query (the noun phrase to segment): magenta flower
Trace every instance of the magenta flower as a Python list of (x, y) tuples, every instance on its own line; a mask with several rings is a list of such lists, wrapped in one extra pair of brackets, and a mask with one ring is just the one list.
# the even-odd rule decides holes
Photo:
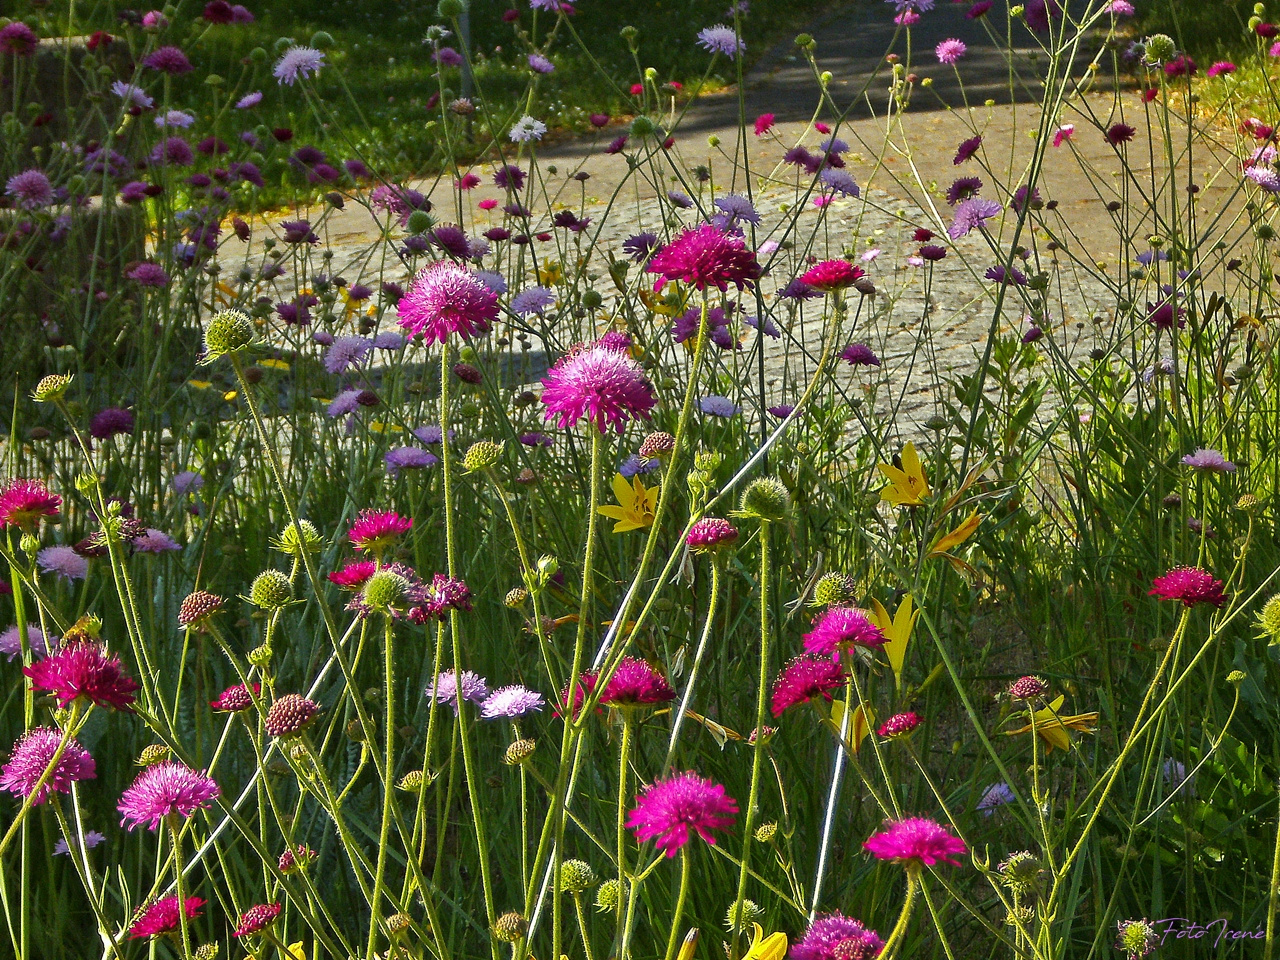
[(884, 942), (875, 932), (853, 918), (847, 917), (839, 911), (817, 915), (803, 937), (791, 947), (789, 955), (792, 960), (836, 960), (837, 956), (842, 960), (871, 960), (879, 954)]
[(880, 736), (889, 738), (903, 736), (910, 733), (921, 723), (922, 719), (919, 715), (913, 712), (906, 712), (893, 715), (881, 725), (878, 731)]
[(641, 659), (627, 656), (623, 658), (598, 700), (602, 704), (616, 706), (646, 706), (670, 701), (677, 697), (664, 675), (649, 663)]
[(32, 805), (38, 805), (44, 802), (52, 792), (69, 793), (73, 782), (94, 778), (96, 774), (95, 760), (75, 739), (71, 738), (49, 777), (37, 790), (36, 786), (53, 759), (62, 740), (62, 732), (55, 728), (38, 727), (29, 731), (17, 741), (11, 751), (10, 758), (0, 771), (0, 788), (23, 798), (32, 797)]
[(691, 551), (699, 553), (712, 552), (719, 548), (732, 545), (738, 538), (738, 530), (724, 518), (710, 517), (703, 517), (693, 524), (686, 538), (686, 542)]
[(14, 526), (30, 533), (42, 516), (56, 517), (62, 501), (61, 497), (50, 493), (42, 481), (27, 479), (14, 479), (7, 482), (0, 492), (0, 526)]
[(820, 261), (799, 277), (800, 282), (812, 288), (825, 292), (829, 292), (846, 288), (865, 275), (864, 270), (842, 259)]
[(685, 772), (655, 782), (643, 789), (637, 799), (637, 805), (629, 814), (627, 825), (633, 829), (639, 842), (654, 840), (657, 847), (665, 851), (667, 857), (673, 857), (691, 838), (694, 831), (708, 844), (715, 844), (712, 830), (724, 830), (732, 826), (739, 807), (734, 799), (727, 796), (723, 787), (692, 772)]
[(110, 706), (120, 710), (130, 710), (138, 684), (124, 673), (118, 656), (109, 656), (102, 645), (87, 641), (73, 641), (65, 644), (53, 654), (23, 669), (23, 674), (31, 679), (33, 690), (52, 693), (61, 708), (65, 708), (78, 699), (100, 706)]
[(1055, 148), (1060, 147), (1065, 142), (1071, 138), (1075, 129), (1074, 124), (1064, 124), (1055, 131), (1053, 142)]
[(959, 862), (954, 857), (968, 852), (967, 846), (947, 828), (928, 818), (912, 817), (894, 822), (888, 822), (882, 831), (872, 835), (862, 846), (878, 859), (889, 860), (904, 865), (910, 870), (945, 862), (958, 866)]
[(1201, 603), (1206, 603), (1215, 607), (1221, 607), (1226, 601), (1226, 596), (1223, 592), (1223, 583), (1215, 578), (1208, 572), (1197, 567), (1181, 566), (1153, 579), (1153, 587), (1147, 594), (1166, 600), (1176, 600), (1182, 602), (1184, 606), (1191, 607)]
[(145, 823), (153, 832), (163, 819), (170, 816), (189, 818), (198, 810), (208, 808), (221, 795), (218, 785), (202, 771), (196, 771), (177, 761), (164, 761), (145, 768), (122, 795), (117, 808), (122, 815), (121, 824), (131, 830)]
[(329, 574), (328, 579), (341, 588), (347, 590), (358, 591), (378, 570), (376, 561), (369, 560), (367, 561), (350, 561), (340, 570)]
[(884, 645), (885, 639), (880, 629), (862, 609), (835, 605), (819, 616), (814, 622), (812, 630), (803, 636), (806, 653), (818, 655), (835, 656), (840, 650), (855, 646), (877, 649)]
[(179, 47), (169, 45), (160, 47), (148, 54), (142, 61), (144, 67), (172, 75), (178, 75), (190, 72), (195, 69), (185, 54)]
[(774, 683), (771, 708), (774, 716), (778, 717), (792, 707), (820, 696), (830, 699), (830, 691), (839, 687), (846, 681), (843, 670), (837, 661), (827, 656), (804, 655), (793, 659), (784, 666)]
[(1122, 122), (1118, 122), (1113, 124), (1106, 130), (1104, 135), (1108, 143), (1114, 146), (1118, 146), (1132, 140), (1136, 132), (1135, 128)]
[(1212, 78), (1222, 75), (1228, 75), (1233, 73), (1237, 70), (1237, 66), (1233, 63), (1229, 61), (1219, 61), (1212, 64), (1206, 72), (1207, 77)]
[[(137, 939), (175, 933), (181, 929), (181, 919), (178, 912), (178, 899), (175, 894), (156, 901), (146, 908), (129, 927), (129, 938)], [(185, 899), (184, 911), (188, 920), (198, 917), (206, 901), (199, 897), (193, 896)]]
[(775, 114), (771, 113), (763, 113), (757, 117), (754, 123), (754, 134), (758, 137), (763, 135), (773, 128), (775, 121)]
[(349, 530), (349, 541), (358, 549), (379, 553), (389, 547), (401, 535), (409, 531), (413, 524), (412, 518), (402, 517), (394, 511), (379, 511), (367, 508), (360, 512)]
[(16, 56), (31, 56), (35, 51), (39, 43), (39, 37), (27, 24), (21, 21), (13, 21), (0, 28), (0, 53), (9, 54)]
[(596, 342), (592, 345), (575, 347), (555, 364), (542, 379), (543, 390), (541, 398), (546, 408), (545, 420), (556, 420), (561, 428), (569, 429), (585, 419), (603, 433), (612, 427), (620, 434), (628, 421), (638, 416), (648, 419), (650, 410), (657, 402), (638, 363), (626, 352)]
[(450, 334), (457, 333), (465, 339), (488, 331), (499, 312), (497, 295), (473, 273), (450, 261), (440, 261), (419, 272), (398, 305), (399, 324), (414, 334), (423, 334), (425, 344), (444, 343)]
[(30, 169), (13, 176), (6, 182), (5, 193), (20, 207), (27, 210), (34, 210), (48, 206), (54, 201), (54, 191), (47, 175), (39, 169)]
[(934, 50), (939, 62), (948, 65), (955, 65), (967, 52), (967, 45), (959, 39), (950, 38), (939, 43)]
[(262, 931), (276, 920), (282, 909), (280, 903), (268, 903), (252, 906), (240, 916), (238, 925), (232, 935), (238, 938), (252, 935)]
[(239, 712), (247, 709), (253, 705), (253, 697), (259, 695), (261, 690), (261, 684), (256, 682), (252, 684), (252, 695), (244, 684), (233, 685), (224, 690), (216, 699), (210, 702), (210, 706), (214, 711), (223, 712)]
[(681, 281), (692, 285), (701, 291), (712, 286), (724, 292), (730, 283), (739, 288), (748, 287), (761, 276), (761, 268), (753, 251), (747, 249), (742, 239), (726, 234), (709, 224), (683, 231), (677, 238), (653, 256), (647, 268), (648, 272), (661, 275), (663, 281)]
[(1223, 473), (1234, 472), (1237, 468), (1234, 463), (1226, 459), (1222, 453), (1214, 449), (1198, 448), (1195, 452), (1182, 458), (1182, 463), (1201, 471)]

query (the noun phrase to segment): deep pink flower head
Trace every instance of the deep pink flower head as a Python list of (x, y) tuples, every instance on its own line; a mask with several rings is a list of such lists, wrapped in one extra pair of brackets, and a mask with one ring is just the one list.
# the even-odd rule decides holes
[(467, 612), (472, 610), (471, 591), (463, 580), (449, 577), (442, 573), (435, 573), (431, 582), (411, 591), (414, 604), (408, 615), (413, 622), (424, 623), (432, 619), (446, 620), (452, 611)]
[(1203, 602), (1219, 608), (1226, 602), (1226, 596), (1223, 592), (1223, 583), (1206, 571), (1195, 567), (1181, 566), (1153, 579), (1153, 587), (1148, 594), (1167, 600), (1177, 600), (1189, 608)]
[(252, 684), (252, 695), (244, 684), (233, 685), (224, 690), (216, 699), (210, 702), (210, 706), (214, 711), (225, 712), (238, 712), (248, 709), (253, 703), (253, 697), (259, 695), (261, 690), (261, 684), (256, 682)]
[(232, 936), (239, 938), (252, 935), (260, 932), (275, 921), (282, 909), (279, 903), (256, 904), (239, 917), (239, 923)]
[(61, 707), (66, 708), (73, 700), (81, 699), (99, 706), (110, 706), (120, 710), (130, 710), (139, 684), (124, 673), (119, 656), (109, 656), (102, 645), (89, 641), (73, 641), (65, 644), (53, 654), (24, 668), (23, 673), (31, 680), (33, 689), (51, 693)]
[(35, 51), (39, 43), (39, 37), (27, 24), (20, 21), (13, 21), (0, 28), (0, 53), (12, 54), (16, 56), (31, 56)]
[(139, 774), (131, 786), (123, 792), (117, 808), (122, 815), (121, 824), (131, 830), (145, 823), (153, 832), (165, 817), (173, 815), (189, 819), (197, 810), (208, 808), (221, 795), (218, 785), (202, 771), (196, 771), (177, 761), (164, 761), (148, 767)]
[(935, 49), (936, 56), (940, 63), (950, 65), (956, 64), (967, 52), (967, 46), (961, 39), (949, 38), (939, 43)]
[(1227, 75), (1233, 73), (1237, 70), (1237, 66), (1233, 63), (1229, 61), (1218, 61), (1211, 65), (1206, 72), (1209, 78), (1213, 78), (1222, 75)]
[(668, 702), (675, 699), (676, 695), (663, 674), (647, 661), (632, 657), (624, 657), (606, 686), (599, 700), (601, 704), (616, 706), (642, 706)]
[(754, 123), (754, 132), (757, 137), (765, 134), (774, 126), (775, 120), (775, 114), (771, 113), (763, 113), (757, 117)]
[(182, 50), (173, 45), (159, 47), (142, 59), (143, 66), (157, 71), (174, 75), (184, 74), (190, 72), (194, 69), (190, 61)]
[(968, 851), (966, 844), (940, 824), (928, 818), (913, 817), (894, 822), (888, 822), (882, 831), (872, 835), (862, 846), (880, 860), (890, 860), (914, 870), (944, 862), (959, 866), (959, 862), (953, 858)]
[(657, 403), (651, 388), (638, 363), (627, 353), (601, 343), (573, 348), (553, 366), (543, 378), (542, 401), (546, 407), (545, 420), (556, 420), (561, 428), (572, 428), (584, 419), (593, 423), (602, 434), (612, 425), (620, 434), (629, 420), (637, 416), (648, 418), (650, 409)]
[[(178, 911), (178, 896), (170, 895), (154, 902), (141, 913), (129, 928), (129, 938), (134, 939), (157, 936), (178, 932), (181, 928), (181, 921)], [(184, 910), (187, 920), (192, 920), (199, 915), (206, 901), (199, 897), (193, 896), (185, 899)]]
[(732, 826), (739, 807), (734, 799), (727, 796), (723, 787), (691, 771), (657, 781), (645, 788), (637, 798), (637, 806), (629, 814), (627, 825), (634, 829), (638, 841), (655, 840), (655, 845), (672, 858), (690, 839), (694, 831), (707, 843), (714, 844), (713, 830), (723, 830)]
[(558, 717), (565, 712), (571, 712), (573, 720), (578, 717), (586, 700), (594, 691), (598, 683), (598, 675), (593, 671), (588, 671), (581, 673), (576, 684), (574, 684), (572, 710), (568, 711), (569, 691), (569, 683), (560, 692), (555, 713)]
[(827, 292), (846, 288), (864, 275), (863, 270), (843, 259), (834, 259), (819, 262), (799, 277), (800, 282), (815, 289)]
[(834, 605), (815, 620), (812, 630), (803, 636), (806, 653), (834, 656), (842, 649), (854, 646), (860, 646), (875, 649), (884, 646), (885, 639), (880, 629), (862, 609)]
[(837, 661), (828, 656), (804, 655), (793, 659), (784, 666), (774, 684), (772, 699), (772, 712), (776, 718), (791, 707), (820, 696), (830, 699), (829, 691), (840, 687), (845, 681), (843, 670)]
[(378, 553), (384, 550), (393, 543), (396, 538), (410, 530), (413, 524), (412, 518), (402, 517), (394, 511), (379, 511), (367, 508), (359, 513), (349, 532), (349, 540), (358, 549)]
[(1111, 145), (1116, 146), (1126, 143), (1133, 139), (1136, 132), (1135, 128), (1122, 122), (1116, 122), (1106, 129), (1104, 136)]
[(693, 524), (686, 538), (686, 542), (692, 552), (709, 552), (732, 545), (738, 538), (738, 530), (726, 520), (716, 517), (703, 517)]
[(14, 479), (7, 482), (0, 492), (0, 526), (14, 526), (30, 532), (43, 516), (57, 516), (62, 501), (61, 497), (50, 493), (42, 481), (30, 479)]
[(353, 560), (347, 563), (341, 570), (328, 574), (328, 579), (342, 589), (357, 591), (377, 572), (377, 562), (372, 560), (358, 561)]
[(872, 960), (880, 951), (885, 943), (876, 933), (853, 918), (847, 917), (839, 911), (817, 915), (803, 937), (791, 947), (789, 955), (792, 960), (837, 960), (836, 948), (840, 946), (840, 960)]
[(95, 761), (74, 738), (70, 739), (50, 777), (36, 791), (36, 785), (54, 757), (62, 738), (62, 732), (55, 728), (38, 727), (26, 732), (13, 746), (9, 760), (0, 771), (0, 788), (23, 798), (34, 795), (33, 806), (43, 803), (52, 792), (69, 793), (73, 782), (94, 778), (96, 774)]
[(915, 729), (921, 722), (922, 718), (914, 712), (906, 712), (893, 715), (882, 724), (878, 731), (879, 735), (883, 737), (896, 737), (906, 735)]
[(497, 295), (475, 274), (451, 261), (441, 260), (419, 272), (398, 304), (398, 324), (415, 334), (423, 334), (426, 345), (445, 342), (450, 334), (456, 333), (467, 339), (489, 330), (499, 311)]
[(739, 288), (748, 287), (761, 276), (761, 269), (754, 252), (748, 249), (742, 239), (725, 233), (711, 225), (703, 225), (685, 231), (651, 258), (647, 271), (662, 276), (659, 286), (666, 281), (682, 281), (702, 290), (712, 286), (724, 292), (731, 283)]

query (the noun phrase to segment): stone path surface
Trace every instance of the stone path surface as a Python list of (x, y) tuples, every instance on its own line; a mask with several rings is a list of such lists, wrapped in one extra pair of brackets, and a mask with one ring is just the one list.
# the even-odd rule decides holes
[[(671, 188), (698, 194), (692, 171), (703, 164), (714, 178), (698, 196), (707, 214), (714, 198), (749, 192), (762, 220), (753, 230), (754, 243), (783, 242), (782, 259), (762, 285), (765, 307), (785, 334), (765, 341), (766, 375), (775, 386), (802, 375), (821, 345), (821, 309), (783, 307), (774, 295), (799, 269), (785, 247), (793, 241), (818, 258), (881, 251), (865, 265), (879, 292), (853, 337), (870, 343), (883, 360), (878, 406), (887, 414), (889, 397), (901, 397), (896, 416), (917, 425), (937, 410), (939, 378), (974, 369), (992, 331), (1021, 334), (1028, 328), (1017, 289), (1009, 289), (999, 321), (992, 323), (998, 286), (982, 274), (1009, 254), (1017, 223), (1014, 213), (954, 244), (944, 234), (953, 213), (942, 194), (957, 175), (981, 177), (985, 194), (1007, 203), (1009, 188), (1024, 181), (1038, 124), (1075, 123), (1072, 140), (1046, 153), (1037, 183), (1046, 203), (1020, 235), (1021, 245), (1037, 249), (1023, 271), (1050, 271), (1054, 281), (1046, 330), (1065, 355), (1072, 358), (1112, 342), (1116, 295), (1087, 271), (1101, 268), (1114, 284), (1134, 266), (1119, 259), (1125, 239), (1136, 243), (1129, 255), (1148, 248), (1145, 238), (1163, 225), (1132, 216), (1136, 193), (1162, 191), (1185, 204), (1192, 179), (1198, 207), (1238, 216), (1230, 149), (1200, 137), (1195, 161), (1173, 153), (1170, 165), (1161, 139), (1150, 143), (1140, 91), (1077, 96), (1053, 119), (1040, 116), (1036, 47), (1029, 33), (1011, 65), (978, 24), (963, 18), (964, 6), (939, 4), (913, 31), (915, 86), (907, 112), (886, 119), (891, 68), (883, 60), (894, 33), (886, 5), (872, 0), (843, 4), (813, 26), (818, 71), (830, 71), (830, 97), (846, 117), (819, 103), (814, 69), (789, 41), (760, 58), (741, 91), (700, 98), (668, 125), (675, 143), (668, 151), (651, 148), (652, 163), (633, 173), (625, 156), (606, 154), (602, 147), (627, 127), (610, 127), (595, 138), (550, 144), (539, 150), (527, 197), (561, 247), (574, 242), (548, 222), (555, 211), (568, 208), (593, 223), (576, 241), (620, 257), (623, 240), (645, 229), (659, 234), (676, 224), (670, 205), (658, 199)], [(809, 180), (781, 161), (785, 149), (802, 141), (812, 150), (823, 137), (809, 126), (816, 112), (848, 144), (847, 169), (863, 188), (858, 199), (836, 198), (822, 211), (813, 205)], [(334, 269), (352, 283), (395, 252), (396, 238), (385, 237), (367, 210), (351, 204), (324, 221)], [(933, 230), (950, 249), (946, 259), (926, 267), (912, 262), (921, 244), (912, 237), (921, 226)], [(458, 202), (448, 180), (413, 184), (434, 199), (434, 214), (451, 221)], [(953, 36), (970, 47), (959, 72), (938, 63), (932, 47)], [(1109, 145), (1101, 129), (1123, 118), (1141, 132), (1122, 149)], [(984, 139), (979, 157), (958, 167), (953, 161), (958, 143), (977, 133)], [(482, 165), (485, 184), (468, 194), (468, 203), (506, 199)], [(865, 389), (869, 372), (840, 365), (836, 376), (845, 389)], [(1101, 46), (1103, 33), (1083, 48), (1072, 76), (1088, 76), (1085, 65)], [(774, 130), (757, 139), (748, 126), (761, 113), (775, 114)], [(679, 213), (678, 223), (694, 223), (702, 216), (697, 209)], [(466, 223), (484, 223), (485, 214), (473, 207)], [(749, 120), (745, 138), (739, 133), (739, 112)], [(1186, 141), (1185, 129), (1173, 129), (1171, 141)], [(753, 347), (755, 333), (744, 329), (744, 346)], [(931, 272), (927, 310), (925, 272)], [(609, 296), (607, 276), (597, 289)], [(906, 58), (904, 37), (895, 48)], [(1022, 78), (1010, 86), (1010, 70)]]

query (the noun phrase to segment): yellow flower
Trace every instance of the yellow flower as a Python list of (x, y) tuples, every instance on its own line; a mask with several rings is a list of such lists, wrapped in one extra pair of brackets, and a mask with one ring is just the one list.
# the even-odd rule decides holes
[(235, 400), (238, 395), (238, 391), (234, 390), (231, 390), (224, 393), (223, 396), (224, 401), (231, 401)]
[(887, 656), (894, 673), (896, 685), (900, 686), (902, 670), (909, 641), (920, 612), (913, 604), (913, 599), (909, 593), (903, 599), (893, 617), (889, 615), (887, 609), (877, 600), (873, 598), (873, 619), (886, 639), (883, 649)]
[(286, 953), (288, 960), (307, 960), (304, 944), (301, 940), (288, 945)]
[(902, 468), (889, 464), (878, 464), (878, 468), (891, 482), (881, 492), (881, 499), (896, 506), (921, 506), (931, 492), (921, 464), (913, 443), (908, 442), (903, 449), (901, 456)]
[(540, 285), (547, 286), (553, 286), (560, 282), (563, 276), (561, 265), (556, 261), (548, 261), (538, 268), (538, 280)]
[(677, 956), (677, 960), (692, 960), (699, 938), (699, 930), (696, 928), (691, 928), (688, 932)]
[(1084, 733), (1094, 733), (1099, 713), (1094, 712), (1078, 715), (1063, 715), (1058, 712), (1065, 701), (1065, 695), (1059, 695), (1047, 708), (1033, 712), (1032, 721), (1018, 730), (1006, 731), (1006, 735), (1013, 736), (1034, 731), (1046, 745), (1046, 754), (1051, 753), (1054, 748), (1069, 750), (1071, 745), (1069, 730), (1075, 730)]
[[(865, 702), (859, 705), (850, 719), (846, 742), (855, 754), (859, 753), (862, 742), (866, 738), (875, 722), (875, 713)], [(831, 722), (838, 736), (843, 726), (846, 704), (842, 701), (833, 701), (830, 707)]]
[(286, 370), (290, 369), (290, 364), (286, 361), (280, 359), (270, 358), (266, 358), (259, 361), (259, 366), (280, 370)]
[(189, 380), (188, 385), (196, 389), (202, 390), (206, 390), (212, 387), (212, 383), (208, 381), (196, 380)]
[(650, 527), (654, 522), (658, 491), (658, 487), (646, 489), (638, 476), (634, 477), (631, 484), (619, 472), (612, 482), (613, 493), (619, 505), (608, 505), (597, 508), (600, 514), (618, 521), (613, 528), (614, 534)]
[(764, 937), (762, 928), (758, 923), (754, 923), (753, 942), (742, 960), (782, 960), (788, 950), (788, 940), (786, 934), (779, 931)]
[(976, 532), (983, 518), (975, 509), (965, 520), (962, 524), (949, 533), (939, 537), (929, 549), (928, 557), (948, 556), (954, 548), (963, 543)]
[(647, 309), (656, 314), (669, 317), (677, 316), (685, 312), (687, 304), (687, 297), (680, 294), (678, 290), (663, 297), (646, 288), (641, 287), (638, 292), (641, 300)]

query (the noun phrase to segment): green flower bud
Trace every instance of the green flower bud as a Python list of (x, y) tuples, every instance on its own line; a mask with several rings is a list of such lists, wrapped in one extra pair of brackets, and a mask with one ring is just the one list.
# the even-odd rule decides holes
[(170, 750), (168, 746), (164, 744), (150, 744), (142, 750), (135, 762), (137, 766), (146, 767), (165, 761), (170, 758)]
[(52, 374), (44, 377), (38, 382), (32, 395), (32, 399), (38, 402), (48, 402), (63, 399), (75, 375)]
[(293, 600), (293, 588), (288, 576), (279, 570), (270, 569), (259, 574), (252, 583), (249, 600), (261, 609), (280, 609)]
[(1237, 687), (1247, 679), (1247, 675), (1243, 672), (1238, 670), (1233, 670), (1226, 676), (1227, 682)]
[(462, 462), (465, 470), (470, 473), (494, 467), (500, 462), (504, 451), (504, 443), (484, 440), (475, 443), (464, 454)]
[(583, 860), (572, 859), (563, 862), (561, 873), (561, 886), (564, 891), (575, 894), (583, 892), (596, 885), (599, 881), (591, 866)]
[(255, 334), (254, 326), (249, 316), (238, 310), (231, 309), (217, 313), (210, 320), (205, 332), (205, 355), (200, 362), (208, 365), (223, 356), (236, 353), (247, 348), (254, 342)]
[(414, 210), (410, 215), (407, 222), (407, 230), (413, 234), (422, 234), (431, 228), (434, 224), (435, 220), (430, 214), (423, 210)]
[(742, 494), (739, 512), (742, 516), (754, 518), (763, 522), (778, 522), (786, 519), (791, 505), (791, 498), (784, 484), (776, 478), (761, 478), (752, 482)]
[(756, 828), (755, 835), (756, 841), (762, 843), (769, 843), (773, 841), (777, 831), (777, 822), (767, 822)]
[(1154, 34), (1145, 40), (1145, 62), (1151, 65), (1162, 65), (1173, 59), (1177, 53), (1176, 44), (1172, 38), (1164, 34)]
[(368, 606), (380, 613), (389, 614), (404, 602), (410, 584), (405, 577), (387, 570), (382, 570), (372, 576), (365, 585), (361, 597)]
[(794, 42), (796, 46), (804, 50), (813, 50), (816, 46), (816, 42), (813, 36), (807, 33), (800, 33), (795, 37)]
[(407, 773), (397, 782), (397, 788), (406, 792), (419, 792), (429, 781), (421, 770), (415, 770)]
[(305, 519), (299, 519), (296, 526), (292, 523), (285, 527), (271, 543), (272, 548), (299, 559), (305, 554), (317, 554), (324, 548), (324, 541), (314, 524)]
[(581, 301), (584, 308), (591, 310), (599, 309), (603, 301), (601, 294), (593, 289), (588, 289), (582, 293)]
[(513, 609), (521, 607), (528, 600), (529, 594), (528, 590), (523, 587), (515, 587), (508, 592), (504, 599), (504, 605)]
[(1001, 884), (1020, 896), (1038, 893), (1044, 874), (1042, 863), (1035, 855), (1027, 851), (1020, 851), (1012, 854), (997, 867)]
[(636, 137), (642, 139), (654, 135), (657, 129), (653, 121), (646, 116), (641, 115), (635, 118), (631, 125), (631, 134)]
[(837, 572), (832, 572), (822, 576), (815, 586), (813, 597), (811, 601), (811, 606), (830, 606), (850, 603), (854, 598), (856, 593), (856, 582), (852, 576)]
[(258, 64), (262, 64), (266, 62), (268, 58), (268, 53), (265, 48), (259, 46), (250, 51), (249, 57), (252, 62)]
[(202, 944), (193, 954), (194, 960), (217, 960), (220, 952), (220, 944), (216, 942)]
[(282, 37), (276, 39), (273, 45), (273, 50), (276, 55), (282, 54), (291, 47), (297, 45), (293, 37)]
[[(522, 915), (513, 911), (500, 915), (493, 923), (492, 934), (496, 940), (506, 943), (515, 943), (523, 937), (527, 929), (527, 922)], [(442, 5), (447, 0), (442, 0)]]
[(247, 660), (251, 665), (260, 669), (266, 669), (270, 663), (273, 651), (269, 644), (263, 644), (250, 650), (247, 656)]
[(437, 7), (437, 15), (444, 20), (452, 20), (457, 18), (466, 12), (466, 3), (462, 0), (439, 0)]
[(329, 49), (334, 46), (334, 39), (331, 34), (325, 31), (318, 31), (311, 36), (309, 44), (313, 48), (321, 50)]
[(725, 925), (728, 931), (749, 929), (753, 923), (757, 923), (764, 915), (763, 909), (751, 899), (744, 899), (739, 903), (732, 904), (727, 910), (725, 917)]
[(617, 910), (621, 904), (625, 889), (622, 881), (615, 878), (606, 881), (600, 885), (597, 891), (595, 903), (597, 908), (602, 912), (612, 912)]

